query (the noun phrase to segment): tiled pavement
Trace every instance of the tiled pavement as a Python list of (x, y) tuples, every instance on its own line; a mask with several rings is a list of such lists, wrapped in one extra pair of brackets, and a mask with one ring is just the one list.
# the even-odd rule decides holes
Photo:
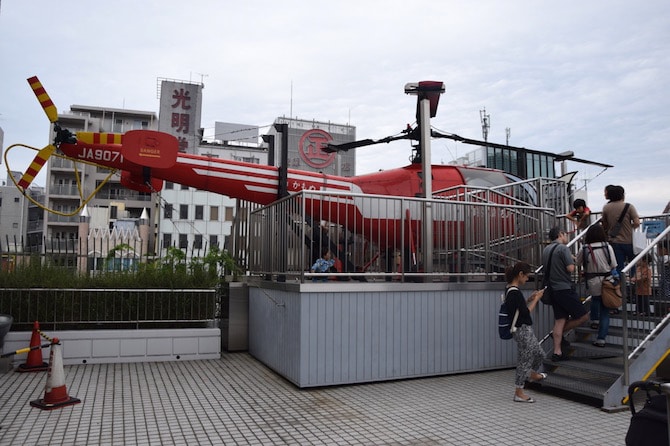
[(68, 395), (82, 399), (82, 404), (46, 411), (31, 407), (28, 402), (44, 397), (46, 373), (0, 373), (0, 445), (109, 445), (209, 444), (370, 445), (622, 445), (630, 420), (630, 412), (605, 413), (595, 406), (573, 401), (531, 389), (526, 391), (537, 399), (535, 404), (513, 403), (514, 370), (508, 370), (368, 384), (300, 390), (245, 353), (224, 353), (220, 360), (180, 362), (81, 365), (64, 367)]

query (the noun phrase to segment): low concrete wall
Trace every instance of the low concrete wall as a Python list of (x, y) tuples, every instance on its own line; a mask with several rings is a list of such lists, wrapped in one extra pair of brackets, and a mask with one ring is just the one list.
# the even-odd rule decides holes
[[(201, 329), (168, 329), (66, 331), (44, 332), (49, 337), (58, 337), (62, 343), (63, 363), (67, 365), (91, 363), (119, 363), (211, 359), (219, 359), (221, 351), (221, 330), (217, 328), (205, 328)], [(9, 332), (5, 339), (3, 351), (6, 353), (29, 347), (32, 332)], [(12, 364), (15, 366), (26, 362), (27, 354), (13, 355)], [(43, 348), (42, 353), (45, 363), (49, 360), (50, 348)], [(48, 343), (46, 339), (42, 338), (41, 343)]]
[[(504, 341), (498, 338), (497, 315), (504, 284), (487, 283), (475, 284), (435, 283), (366, 283), (342, 282), (301, 284), (260, 282), (249, 287), (249, 353), (299, 387), (324, 386), (441, 375), (512, 367), (516, 365), (516, 344), (512, 341)], [(534, 315), (536, 334), (547, 333), (553, 322), (550, 308), (541, 304)]]

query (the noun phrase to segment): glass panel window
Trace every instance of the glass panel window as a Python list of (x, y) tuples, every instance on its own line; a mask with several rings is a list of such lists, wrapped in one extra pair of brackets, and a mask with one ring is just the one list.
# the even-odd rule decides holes
[(163, 249), (165, 249), (171, 247), (172, 243), (172, 234), (168, 233), (164, 233), (163, 236)]
[(233, 221), (234, 217), (234, 208), (232, 207), (225, 207), (225, 221)]

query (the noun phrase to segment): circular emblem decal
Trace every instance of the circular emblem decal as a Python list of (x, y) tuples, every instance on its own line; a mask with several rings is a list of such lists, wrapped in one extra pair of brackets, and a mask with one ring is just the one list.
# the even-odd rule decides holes
[(305, 132), (300, 139), (299, 144), (299, 154), (303, 161), (309, 166), (315, 168), (323, 168), (328, 166), (333, 163), (336, 153), (326, 153), (321, 148), (334, 139), (332, 137), (329, 133), (319, 129), (313, 129)]

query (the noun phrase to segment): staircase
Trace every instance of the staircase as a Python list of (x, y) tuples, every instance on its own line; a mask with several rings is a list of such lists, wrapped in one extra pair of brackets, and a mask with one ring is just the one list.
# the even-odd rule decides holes
[[(550, 358), (553, 350), (552, 339), (548, 334), (542, 343), (548, 358), (544, 361), (544, 368), (548, 373), (548, 378), (542, 381), (541, 388), (558, 389), (579, 396), (587, 397), (602, 401), (602, 409), (608, 411), (620, 410), (625, 407), (623, 400), (627, 395), (627, 387), (629, 383), (648, 379), (670, 351), (670, 314), (664, 318), (652, 316), (637, 317), (631, 310), (624, 314), (610, 315), (610, 328), (605, 347), (592, 346), (592, 341), (596, 339), (597, 330), (586, 326), (576, 328), (568, 338), (572, 339), (570, 347), (563, 350), (571, 356), (568, 361), (552, 362)], [(627, 328), (626, 336), (629, 356), (628, 367), (629, 375), (626, 383), (624, 375), (624, 323)]]

